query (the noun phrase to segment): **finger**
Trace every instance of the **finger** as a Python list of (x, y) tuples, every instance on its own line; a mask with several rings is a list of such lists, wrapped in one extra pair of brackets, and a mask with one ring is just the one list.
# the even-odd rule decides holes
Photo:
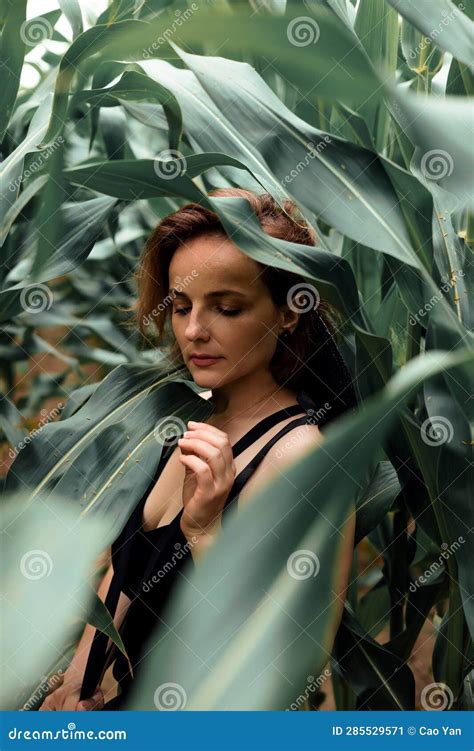
[(219, 431), (219, 434), (214, 433), (203, 428), (197, 428), (191, 431), (185, 431), (183, 434), (183, 438), (198, 438), (206, 441), (210, 444), (220, 449), (229, 464), (233, 463), (233, 458), (232, 447), (226, 434)]
[(221, 448), (217, 448), (206, 441), (195, 438), (183, 438), (178, 441), (179, 449), (186, 455), (196, 455), (208, 464), (211, 469), (215, 486), (215, 492), (220, 493), (225, 491), (229, 483), (233, 482), (236, 474), (235, 464), (231, 452), (224, 454)]
[(104, 705), (104, 696), (102, 690), (98, 689), (100, 690), (92, 697), (93, 701), (93, 705), (92, 707), (93, 711), (98, 711), (102, 709)]
[(178, 457), (182, 463), (194, 472), (198, 488), (203, 493), (204, 497), (213, 497), (215, 490), (215, 483), (211, 468), (205, 461), (193, 455), (182, 455)]
[(84, 700), (80, 701), (77, 706), (77, 711), (96, 711), (101, 709), (104, 705), (104, 699), (102, 691), (97, 691), (91, 698)]
[(209, 464), (217, 480), (217, 473), (222, 473), (226, 471), (228, 464), (224, 456), (220, 447), (216, 447), (205, 440), (198, 438), (187, 438), (183, 437), (177, 441), (180, 448), (186, 451), (192, 451)]
[(213, 433), (226, 435), (223, 431), (216, 427), (204, 422), (199, 422), (190, 420), (187, 424), (191, 429), (198, 428), (203, 428), (208, 429)]
[(65, 697), (63, 704), (61, 709), (65, 711), (76, 711), (79, 701), (79, 692), (76, 692)]

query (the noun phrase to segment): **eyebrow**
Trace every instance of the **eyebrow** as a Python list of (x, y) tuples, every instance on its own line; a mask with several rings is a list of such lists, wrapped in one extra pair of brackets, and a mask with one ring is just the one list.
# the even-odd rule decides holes
[[(219, 290), (207, 293), (204, 298), (212, 299), (223, 296), (227, 294), (236, 295), (240, 297), (245, 297), (246, 295), (236, 290), (229, 289)], [(185, 297), (189, 299), (185, 293), (174, 288), (169, 289), (169, 294), (173, 294), (173, 293), (177, 296)]]

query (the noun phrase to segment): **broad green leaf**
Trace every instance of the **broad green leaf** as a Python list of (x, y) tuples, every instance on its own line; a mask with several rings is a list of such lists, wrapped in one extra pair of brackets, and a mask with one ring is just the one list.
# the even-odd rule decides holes
[(82, 12), (80, 7), (79, 0), (58, 0), (59, 5), (64, 14), (67, 18), (70, 24), (74, 38), (83, 32)]
[[(379, 70), (384, 70), (394, 75), (396, 70), (399, 31), (398, 26), (398, 13), (379, 0), (362, 0), (358, 6), (354, 29), (375, 68)], [(372, 134), (378, 152), (383, 153), (388, 143), (390, 116), (383, 101), (380, 101), (378, 97), (371, 97), (359, 107), (359, 111), (364, 117)]]
[(197, 202), (205, 202), (205, 198), (195, 185), (192, 178), (215, 165), (228, 164), (245, 169), (244, 165), (240, 165), (236, 160), (223, 154), (211, 154), (185, 156), (169, 159), (165, 153), (161, 159), (159, 154), (154, 160), (137, 159), (131, 160), (100, 161), (66, 169), (64, 173), (67, 179), (74, 184), (83, 186), (93, 190), (127, 200), (134, 200), (159, 196), (176, 196)]
[(17, 96), (25, 52), (25, 44), (24, 35), (26, 20), (26, 10), (27, 0), (7, 0), (2, 11), (7, 14), (0, 39), (0, 58), (3, 72), (2, 97), (0, 109), (0, 142), (3, 140)]
[(358, 697), (358, 710), (370, 710), (401, 711), (414, 709), (415, 691), (415, 681), (410, 669), (395, 655), (372, 639), (357, 622), (347, 608), (335, 643), (335, 667), (345, 679)]
[(451, 53), (454, 57), (468, 65), (472, 65), (474, 57), (474, 25), (452, 0), (387, 0), (398, 12), (438, 46), (446, 51)]
[(98, 383), (89, 383), (74, 390), (69, 395), (67, 403), (61, 413), (60, 420), (64, 420), (73, 415), (90, 397), (98, 386)]
[(22, 180), (23, 160), (27, 154), (38, 151), (37, 145), (46, 131), (47, 121), (50, 114), (52, 100), (51, 97), (46, 97), (37, 109), (30, 123), (27, 134), (23, 141), (11, 152), (1, 164), (0, 173), (0, 203), (2, 222), (5, 214), (15, 202)]
[(439, 68), (443, 61), (443, 53), (439, 47), (433, 45), (430, 38), (425, 36), (409, 22), (404, 19), (401, 28), (401, 49), (406, 62), (410, 69), (420, 76), (432, 76)]
[(170, 149), (176, 150), (181, 136), (182, 126), (182, 119), (178, 101), (172, 92), (159, 83), (140, 73), (133, 71), (126, 71), (118, 82), (112, 86), (106, 88), (87, 90), (79, 92), (73, 97), (73, 105), (79, 105), (84, 102), (90, 103), (94, 107), (116, 106), (124, 101), (132, 101), (157, 102), (162, 105), (169, 128), (169, 137)]
[(417, 586), (413, 583), (414, 591), (410, 587), (407, 598), (406, 613), (406, 627), (404, 631), (389, 641), (385, 646), (392, 652), (396, 654), (403, 660), (407, 660), (411, 653), (420, 632), (434, 604), (443, 598), (447, 596), (447, 587), (441, 583), (431, 585)]
[[(356, 16), (356, 10), (351, 0), (323, 0), (327, 6), (333, 10), (351, 29), (354, 25)], [(318, 4), (319, 0), (307, 0), (307, 6), (312, 9), (312, 7)]]
[(388, 460), (378, 463), (369, 485), (357, 500), (356, 505), (357, 512), (356, 525), (356, 543), (358, 542), (377, 526), (390, 510), (400, 490), (400, 484), (396, 472)]
[[(305, 70), (318, 70), (317, 93), (333, 97), (337, 86), (338, 98), (354, 102), (359, 95), (369, 95), (378, 79), (367, 58), (355, 43), (352, 33), (330, 10), (322, 6), (314, 7), (309, 29), (310, 43), (300, 45), (300, 39), (307, 33), (298, 13), (284, 16), (254, 15), (247, 3), (235, 2), (232, 7), (232, 35), (228, 34), (229, 15), (204, 9), (192, 15), (173, 35), (178, 46), (190, 48), (194, 42), (200, 44), (204, 33), (209, 45), (218, 40), (221, 54), (230, 55), (233, 50), (253, 50), (264, 38), (266, 53), (278, 70), (290, 79), (296, 75), (303, 94), (314, 89), (314, 80), (310, 87)], [(69, 92), (72, 84), (74, 73), (87, 57), (97, 54), (98, 60), (138, 60), (147, 57), (174, 57), (168, 45), (158, 41), (169, 25), (171, 14), (165, 13), (147, 23), (139, 20), (116, 21), (112, 24), (99, 24), (80, 35), (62, 58), (58, 76), (52, 117), (44, 143), (52, 141), (62, 129), (67, 112)], [(311, 43), (317, 37), (318, 44)]]
[(0, 428), (11, 445), (15, 446), (24, 439), (26, 432), (23, 427), (23, 419), (20, 412), (8, 396), (2, 393), (0, 400)]
[(64, 230), (62, 205), (66, 197), (64, 174), (64, 141), (61, 140), (49, 158), (48, 173), (49, 178), (41, 194), (39, 205), (34, 224), (34, 234), (36, 241), (36, 250), (31, 269), (31, 276), (33, 280), (37, 279), (61, 240)]
[(20, 195), (4, 215), (0, 229), (0, 246), (3, 244), (12, 225), (22, 211), (28, 203), (44, 186), (47, 180), (47, 175), (42, 175), (34, 180), (22, 191)]
[(164, 61), (145, 61), (142, 66), (151, 77), (161, 81), (175, 93), (183, 113), (184, 130), (195, 151), (211, 152), (217, 150), (239, 160), (251, 173), (246, 175), (236, 171), (232, 166), (220, 165), (220, 172), (236, 184), (258, 191), (262, 185), (279, 202), (290, 197), (288, 190), (280, 182), (266, 163), (259, 150), (252, 143), (253, 137), (249, 139), (241, 131), (241, 127), (225, 117), (190, 71), (178, 69)]
[(357, 605), (355, 615), (363, 630), (370, 637), (375, 638), (386, 625), (389, 619), (391, 607), (389, 591), (382, 578), (378, 583), (363, 596)]
[(472, 438), (472, 426), (469, 422), (468, 417), (452, 397), (444, 380), (450, 380), (452, 375), (449, 371), (445, 376), (434, 379), (425, 385), (424, 391), (430, 424), (426, 420), (423, 426), (424, 439), (431, 451), (432, 461), (436, 463), (435, 471), (437, 496), (435, 500), (442, 538), (442, 549), (448, 553), (447, 560), (442, 562), (448, 567), (452, 578), (454, 572), (452, 566), (454, 559), (457, 564), (460, 591), (468, 625), (472, 636), (474, 636), (474, 610), (473, 606), (474, 580), (471, 563), (470, 538), (474, 524), (474, 510), (465, 489), (474, 485)]
[(245, 253), (258, 262), (275, 266), (313, 279), (318, 283), (323, 296), (352, 317), (354, 322), (364, 327), (364, 319), (361, 314), (354, 277), (347, 261), (315, 246), (284, 242), (263, 232), (246, 199), (215, 196), (208, 199), (214, 209), (218, 214), (227, 233), (232, 239)]
[(67, 501), (67, 497), (37, 498), (34, 503), (28, 502), (26, 493), (10, 494), (1, 508), (3, 541), (2, 548), (3, 570), (2, 599), (2, 674), (1, 703), (2, 709), (20, 709), (44, 672), (48, 670), (72, 635), (71, 621), (87, 613), (91, 600), (91, 586), (88, 581), (91, 565), (103, 549), (104, 534), (108, 523), (104, 520), (89, 520), (78, 523), (79, 513)]
[[(394, 89), (393, 93), (398, 109), (398, 121), (416, 146), (414, 162), (417, 176), (429, 188), (432, 183), (452, 192), (458, 199), (460, 208), (472, 205), (472, 176), (474, 172), (474, 159), (471, 147), (473, 136), (472, 108), (469, 102), (463, 97), (451, 97), (443, 99), (430, 96), (416, 95)], [(449, 129), (445, 126), (449, 121)]]
[(87, 318), (81, 318), (62, 312), (55, 312), (51, 310), (31, 314), (31, 321), (32, 327), (35, 323), (37, 328), (53, 326), (60, 326), (67, 327), (78, 332), (81, 328), (88, 329), (95, 334), (106, 344), (112, 347), (114, 351), (123, 353), (129, 361), (140, 361), (140, 355), (127, 336), (112, 321), (100, 316), (89, 315)]
[(6, 477), (6, 490), (15, 489), (19, 484), (29, 486), (32, 498), (52, 490), (58, 494), (67, 494), (68, 500), (81, 510), (81, 516), (92, 515), (104, 516), (113, 508), (109, 521), (108, 537), (104, 545), (117, 535), (130, 513), (139, 493), (145, 491), (160, 459), (164, 443), (160, 430), (171, 429), (177, 436), (184, 431), (186, 422), (194, 417), (201, 419), (209, 413), (211, 405), (197, 395), (180, 375), (183, 369), (173, 370), (166, 366), (120, 366), (106, 377), (83, 406), (67, 419), (44, 425), (39, 435), (20, 451)]
[(456, 206), (456, 202), (451, 195), (440, 188), (433, 190), (434, 209), (433, 216), (433, 240), (435, 256), (440, 282), (440, 286), (446, 293), (457, 316), (467, 329), (474, 330), (474, 310), (472, 298), (472, 290), (474, 290), (474, 265), (470, 262), (471, 252), (467, 245), (454, 229), (452, 216)]
[[(0, 292), (0, 320), (7, 320), (29, 309), (36, 310), (35, 297), (44, 298), (42, 310), (47, 310), (54, 303), (54, 293), (43, 283), (68, 272), (86, 259), (96, 239), (103, 228), (104, 221), (116, 203), (113, 198), (99, 197), (89, 201), (62, 204), (61, 212), (63, 219), (63, 234), (58, 244), (50, 248), (50, 256), (44, 260), (44, 266), (38, 274), (34, 275), (32, 270), (33, 256), (25, 257), (8, 275), (6, 281), (15, 283)], [(30, 306), (27, 302), (31, 299)]]
[[(279, 100), (250, 66), (223, 59), (190, 55), (178, 49), (180, 55), (196, 75), (205, 90), (231, 121), (239, 121), (241, 134), (256, 137), (267, 163), (280, 182), (296, 199), (316, 213), (327, 223), (361, 243), (393, 255), (417, 266), (416, 256), (410, 252), (410, 243), (391, 184), (373, 153), (313, 128), (295, 116)], [(234, 154), (244, 160), (244, 155)]]
[(128, 659), (127, 653), (121, 637), (114, 624), (113, 618), (112, 617), (104, 603), (97, 594), (93, 596), (91, 609), (87, 621), (91, 625), (109, 636), (112, 641), (124, 655)]

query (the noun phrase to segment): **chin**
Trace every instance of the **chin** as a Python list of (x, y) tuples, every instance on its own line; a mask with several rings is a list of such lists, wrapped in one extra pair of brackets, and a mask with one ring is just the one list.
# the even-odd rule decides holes
[(213, 377), (209, 374), (202, 372), (197, 368), (193, 371), (195, 372), (191, 371), (193, 379), (197, 385), (210, 388), (214, 387), (218, 379), (215, 377)]

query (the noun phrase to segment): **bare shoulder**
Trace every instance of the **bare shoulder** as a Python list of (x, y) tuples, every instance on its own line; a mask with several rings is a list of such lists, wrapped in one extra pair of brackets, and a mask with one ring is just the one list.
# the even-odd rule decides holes
[(302, 455), (314, 448), (324, 440), (320, 430), (318, 426), (309, 423), (295, 427), (283, 436), (271, 447), (262, 463), (268, 459), (269, 462), (278, 466), (294, 461), (302, 457)]
[(301, 459), (309, 452), (313, 450), (325, 440), (317, 425), (306, 424), (295, 427), (275, 442), (243, 488), (239, 496), (239, 504), (244, 503), (257, 491), (266, 484), (284, 473), (289, 466)]

